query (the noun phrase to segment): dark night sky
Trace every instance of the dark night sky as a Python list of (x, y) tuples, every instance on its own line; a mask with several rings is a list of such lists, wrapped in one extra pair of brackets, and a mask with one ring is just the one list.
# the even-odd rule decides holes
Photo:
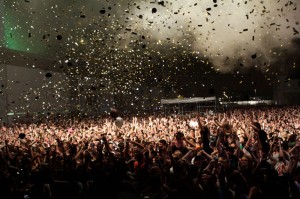
[(101, 78), (113, 79), (117, 88), (126, 94), (129, 87), (124, 83), (133, 82), (138, 86), (158, 87), (170, 92), (170, 96), (182, 95), (186, 97), (214, 95), (220, 95), (225, 91), (230, 95), (271, 95), (274, 83), (278, 82), (280, 76), (299, 73), (299, 54), (300, 42), (299, 33), (300, 29), (299, 0), (288, 1), (278, 0), (259, 1), (253, 0), (244, 1), (206, 0), (199, 1), (193, 0), (186, 1), (178, 0), (171, 1), (113, 0), (68, 1), (54, 0), (42, 0), (12, 1), (4, 0), (4, 22), (3, 26), (5, 47), (11, 49), (35, 54), (56, 61), (55, 67), (62, 67), (65, 73), (76, 76), (93, 76)]

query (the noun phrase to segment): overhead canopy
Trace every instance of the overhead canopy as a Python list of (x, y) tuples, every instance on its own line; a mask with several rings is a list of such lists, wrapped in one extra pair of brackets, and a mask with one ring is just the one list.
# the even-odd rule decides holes
[(172, 99), (161, 99), (161, 103), (162, 105), (169, 104), (173, 104), (190, 103), (207, 102), (216, 100), (216, 97), (196, 97), (192, 98), (186, 98), (180, 99), (176, 98)]

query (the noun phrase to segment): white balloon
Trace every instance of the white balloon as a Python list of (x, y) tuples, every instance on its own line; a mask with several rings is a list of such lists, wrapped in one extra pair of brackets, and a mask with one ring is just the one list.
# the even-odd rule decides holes
[(115, 121), (115, 125), (119, 128), (121, 128), (124, 122), (122, 118), (121, 117), (117, 117)]
[(196, 121), (192, 121), (194, 120), (190, 121), (189, 125), (191, 128), (195, 128), (198, 127), (198, 122)]

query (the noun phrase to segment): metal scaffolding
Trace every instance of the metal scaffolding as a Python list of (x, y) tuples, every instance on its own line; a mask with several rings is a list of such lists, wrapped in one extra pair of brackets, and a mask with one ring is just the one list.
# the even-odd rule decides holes
[(186, 98), (178, 99), (180, 98), (170, 99), (161, 99), (161, 104), (163, 108), (165, 115), (170, 114), (179, 114), (198, 113), (203, 113), (209, 111), (211, 111), (216, 112), (217, 108), (217, 98), (215, 97), (194, 97), (192, 98)]

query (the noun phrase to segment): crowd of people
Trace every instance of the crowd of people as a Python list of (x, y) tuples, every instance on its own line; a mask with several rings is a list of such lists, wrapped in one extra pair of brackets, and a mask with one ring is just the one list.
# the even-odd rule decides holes
[(129, 116), (113, 114), (96, 118), (79, 118), (49, 117), (34, 123), (15, 123), (2, 125), (0, 135), (0, 188), (1, 198), (15, 199), (22, 198), (45, 198), (49, 199), (68, 198), (84, 199), (95, 198), (151, 198), (155, 199), (192, 198), (216, 199), (227, 198), (231, 199), (280, 198), (300, 198), (300, 106), (287, 106), (281, 107), (269, 106), (252, 108), (238, 108), (212, 114), (208, 112), (200, 114), (196, 113), (183, 115)]

